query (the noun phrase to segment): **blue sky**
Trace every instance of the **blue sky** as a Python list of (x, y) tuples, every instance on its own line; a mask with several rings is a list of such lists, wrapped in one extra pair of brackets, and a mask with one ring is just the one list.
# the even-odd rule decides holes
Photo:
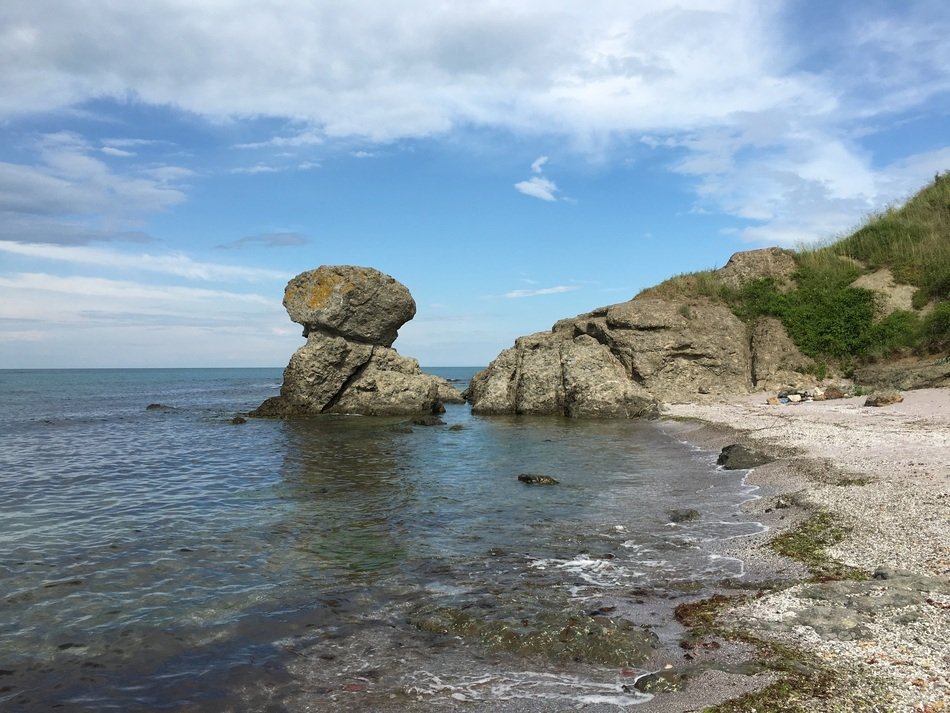
[(375, 266), (407, 285), (417, 301), (417, 317), (403, 328), (395, 347), (426, 365), (484, 365), (521, 335), (547, 329), (558, 319), (623, 300), (672, 274), (721, 266), (734, 251), (772, 245), (796, 246), (833, 237), (912, 194), (950, 163), (950, 3), (935, 2), (560, 1), (454, 3), (298, 0), (281, 3), (159, 0), (33, 0), (0, 6), (0, 316), (0, 367), (283, 366), (303, 340), (279, 303), (288, 278), (325, 263)]

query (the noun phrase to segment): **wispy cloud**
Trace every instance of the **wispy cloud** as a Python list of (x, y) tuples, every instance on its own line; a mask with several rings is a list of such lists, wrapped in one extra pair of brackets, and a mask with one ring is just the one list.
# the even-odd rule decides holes
[(61, 276), (44, 273), (19, 273), (9, 276), (0, 276), (0, 288), (20, 290), (34, 290), (59, 293), (73, 298), (92, 297), (102, 297), (121, 300), (127, 303), (128, 300), (175, 301), (184, 301), (191, 302), (209, 300), (218, 300), (274, 306), (274, 300), (255, 294), (187, 287), (160, 285), (150, 285), (122, 280), (77, 276)]
[(133, 152), (117, 148), (113, 146), (104, 146), (98, 150), (102, 153), (109, 156), (123, 158), (136, 156), (137, 155)]
[(263, 164), (255, 164), (257, 165), (246, 167), (239, 167), (231, 169), (231, 174), (242, 174), (251, 175), (280, 172), (282, 169), (271, 165)]
[(103, 268), (144, 271), (206, 281), (221, 281), (236, 280), (251, 281), (288, 279), (288, 274), (272, 270), (194, 261), (183, 253), (174, 253), (163, 255), (154, 255), (146, 253), (132, 254), (102, 248), (9, 242), (0, 242), (0, 252), (28, 257)]
[(288, 247), (304, 245), (310, 242), (302, 235), (295, 232), (277, 232), (241, 237), (243, 238), (215, 246), (220, 249), (237, 249), (256, 246), (269, 247)]
[(571, 292), (578, 290), (580, 286), (574, 285), (560, 285), (554, 287), (531, 289), (525, 289), (515, 290), (508, 292), (503, 295), (506, 298), (521, 298), (564, 293)]
[(141, 240), (144, 236), (138, 228), (141, 216), (165, 210), (184, 201), (186, 195), (176, 183), (188, 170), (169, 166), (141, 170), (125, 161), (119, 171), (100, 159), (100, 153), (130, 159), (132, 152), (107, 147), (97, 150), (83, 137), (73, 132), (63, 131), (39, 136), (31, 147), (36, 159), (30, 164), (0, 162), (0, 210), (5, 214), (0, 226), (0, 240), (10, 240), (72, 244), (99, 241)]

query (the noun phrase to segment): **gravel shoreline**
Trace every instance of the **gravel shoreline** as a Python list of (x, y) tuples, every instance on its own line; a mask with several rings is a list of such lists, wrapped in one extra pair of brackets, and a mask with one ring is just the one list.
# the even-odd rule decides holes
[(828, 512), (846, 529), (843, 538), (826, 552), (834, 561), (873, 575), (869, 580), (801, 583), (751, 599), (722, 614), (722, 622), (768, 640), (789, 644), (832, 666), (842, 685), (833, 686), (829, 697), (797, 702), (802, 711), (889, 711), (950, 712), (950, 467), (950, 389), (925, 389), (904, 393), (904, 402), (880, 408), (864, 407), (864, 397), (781, 406), (768, 406), (762, 393), (728, 402), (673, 404), (664, 407), (668, 428), (683, 440), (708, 449), (738, 441), (778, 457), (778, 461), (752, 470), (748, 481), (760, 487), (759, 498), (745, 505), (772, 530), (768, 535), (729, 544), (724, 550), (747, 561), (747, 577), (753, 580), (777, 576), (794, 580), (808, 576), (804, 567), (775, 553), (767, 544), (776, 534), (789, 530), (815, 512)]

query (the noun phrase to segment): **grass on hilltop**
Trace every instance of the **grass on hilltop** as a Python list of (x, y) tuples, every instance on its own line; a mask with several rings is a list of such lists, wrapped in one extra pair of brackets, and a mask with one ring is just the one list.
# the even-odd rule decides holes
[[(950, 350), (950, 174), (944, 174), (900, 207), (890, 209), (872, 219), (852, 235), (829, 244), (801, 249), (794, 254), (797, 265), (793, 290), (778, 284), (771, 278), (757, 280), (736, 289), (725, 284), (714, 270), (679, 275), (641, 293), (641, 295), (678, 300), (702, 299), (725, 302), (745, 322), (766, 315), (780, 319), (801, 352), (818, 360), (867, 361), (908, 351), (920, 353), (941, 353)], [(856, 278), (882, 268), (889, 268), (896, 282), (914, 286), (913, 307), (917, 310), (929, 305), (926, 311), (896, 311), (881, 319), (874, 292), (850, 286)]]

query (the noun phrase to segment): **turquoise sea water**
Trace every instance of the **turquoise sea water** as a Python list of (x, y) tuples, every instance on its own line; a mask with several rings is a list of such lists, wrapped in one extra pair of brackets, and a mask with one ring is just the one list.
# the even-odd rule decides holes
[[(519, 700), (634, 705), (644, 698), (625, 689), (616, 668), (513, 655), (450, 631), (440, 632), (419, 625), (434, 608), (479, 613), (484, 620), (505, 621), (625, 601), (636, 591), (675, 591), (741, 574), (741, 562), (713, 554), (715, 542), (759, 530), (737, 512), (750, 493), (739, 474), (716, 470), (713, 455), (692, 449), (649, 422), (472, 416), (467, 406), (449, 406), (442, 427), (409, 426), (401, 420), (348, 417), (230, 422), (279, 390), (281, 369), (174, 369), (166, 370), (0, 370), (0, 701), (2, 711), (289, 710), (427, 710), (474, 700), (490, 709)], [(560, 485), (530, 488), (516, 480), (524, 472), (552, 474)], [(463, 386), (475, 369), (432, 369)], [(695, 509), (696, 519), (683, 522), (672, 510)]]

